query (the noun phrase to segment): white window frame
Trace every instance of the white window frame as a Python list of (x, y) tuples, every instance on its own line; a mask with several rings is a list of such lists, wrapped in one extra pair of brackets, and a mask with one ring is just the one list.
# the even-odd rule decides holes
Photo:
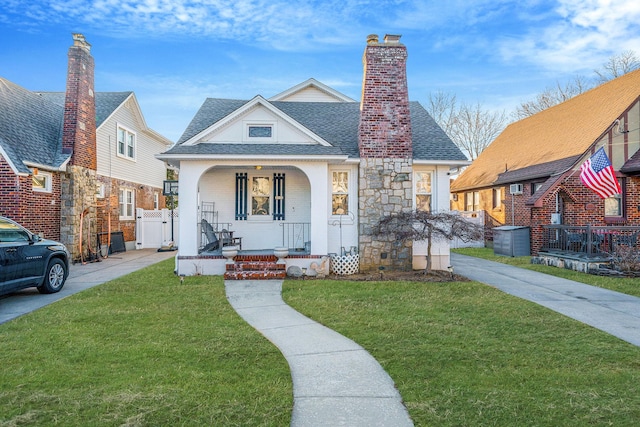
[(135, 219), (135, 190), (130, 188), (120, 188), (118, 202), (119, 200), (119, 220), (131, 220)]
[[(37, 176), (36, 174), (32, 175), (32, 190), (35, 192), (39, 192), (52, 193), (52, 174), (48, 172), (38, 171)], [(38, 181), (38, 183), (41, 178), (43, 182), (43, 185), (39, 185), (35, 182)]]
[[(117, 124), (116, 137), (116, 155), (121, 158), (135, 161), (137, 153), (137, 133), (131, 129), (121, 124)], [(125, 140), (121, 142), (120, 138), (121, 132), (124, 134)], [(133, 151), (132, 156), (130, 152), (130, 151)]]
[(106, 184), (98, 182), (100, 183), (97, 183), (96, 193), (96, 197), (100, 199), (101, 199), (105, 197), (105, 185)]
[[(244, 124), (244, 132), (243, 136), (244, 142), (272, 142), (276, 141), (276, 121), (245, 121)], [(260, 137), (250, 136), (250, 129), (255, 127), (267, 127), (271, 128), (271, 137)]]
[[(418, 196), (421, 195), (423, 196), (428, 195), (429, 197), (429, 212), (432, 212), (434, 208), (434, 190), (433, 192), (434, 185), (434, 181), (435, 175), (433, 171), (426, 170), (424, 171), (414, 171), (414, 180), (413, 178), (414, 186), (414, 199), (413, 201), (415, 209), (420, 209), (420, 206), (418, 204)], [(430, 186), (429, 191), (418, 187), (418, 174), (428, 174), (430, 177)]]
[[(352, 171), (349, 169), (333, 169), (330, 171), (329, 180), (330, 197), (329, 204), (329, 213), (332, 218), (338, 218), (350, 215), (351, 209), (351, 205), (355, 199), (352, 195), (353, 184), (352, 181)], [(347, 179), (346, 181), (347, 185), (347, 192), (333, 192), (333, 178), (335, 173), (347, 173)], [(333, 208), (333, 201), (334, 195), (346, 195), (347, 199), (347, 211), (342, 214), (335, 214)]]
[(153, 204), (154, 210), (158, 210), (159, 208), (159, 194), (158, 192), (154, 192), (153, 195)]

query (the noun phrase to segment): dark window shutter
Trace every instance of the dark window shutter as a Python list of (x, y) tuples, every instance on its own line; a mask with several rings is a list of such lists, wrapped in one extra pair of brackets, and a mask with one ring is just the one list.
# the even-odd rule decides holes
[(236, 188), (235, 211), (235, 220), (247, 220), (247, 207), (248, 193), (247, 188), (248, 182), (247, 177), (247, 173), (236, 173)]
[(273, 182), (273, 201), (274, 199), (273, 218), (275, 220), (285, 220), (285, 173), (274, 173)]

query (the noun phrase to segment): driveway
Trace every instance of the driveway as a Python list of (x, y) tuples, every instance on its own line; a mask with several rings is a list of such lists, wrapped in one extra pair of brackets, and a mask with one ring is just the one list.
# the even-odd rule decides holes
[(47, 305), (78, 292), (120, 277), (145, 267), (175, 256), (177, 252), (170, 251), (166, 252), (159, 252), (155, 249), (142, 249), (113, 254), (99, 262), (82, 264), (78, 263), (70, 266), (69, 276), (62, 290), (54, 294), (40, 294), (36, 288), (30, 288), (11, 294), (0, 297), (0, 324)]

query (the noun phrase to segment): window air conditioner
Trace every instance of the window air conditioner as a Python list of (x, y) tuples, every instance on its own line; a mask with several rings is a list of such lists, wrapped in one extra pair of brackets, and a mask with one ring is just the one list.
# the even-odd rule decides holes
[(511, 184), (510, 187), (510, 194), (513, 195), (519, 195), (523, 193), (523, 185), (521, 184)]

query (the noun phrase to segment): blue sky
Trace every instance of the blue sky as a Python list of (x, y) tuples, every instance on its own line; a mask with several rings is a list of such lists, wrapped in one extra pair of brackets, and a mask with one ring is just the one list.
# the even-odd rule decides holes
[(421, 1), (387, 0), (145, 0), (0, 0), (0, 75), (30, 90), (64, 91), (68, 48), (72, 43), (71, 32), (84, 33), (96, 62), (96, 91), (135, 91), (149, 127), (176, 142), (206, 97), (249, 99), (258, 94), (269, 97), (313, 77), (358, 101), (362, 82), (362, 56), (368, 34), (400, 34), (409, 54), (407, 65), (410, 98), (426, 104), (430, 92), (442, 91), (456, 94), (460, 101), (482, 104), (485, 108), (511, 111), (521, 102), (529, 100), (549, 86), (579, 74), (588, 77), (611, 56), (630, 49), (640, 54), (640, 0), (425, 0)]

